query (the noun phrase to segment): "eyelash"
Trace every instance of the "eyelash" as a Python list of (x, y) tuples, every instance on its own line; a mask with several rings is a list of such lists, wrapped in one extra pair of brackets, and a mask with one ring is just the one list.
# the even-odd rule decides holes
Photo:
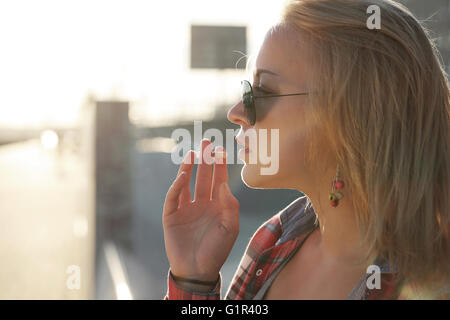
[(268, 91), (263, 89), (264, 88), (262, 88), (258, 86), (253, 86), (254, 89), (257, 89), (255, 90), (263, 93), (269, 94), (272, 93)]

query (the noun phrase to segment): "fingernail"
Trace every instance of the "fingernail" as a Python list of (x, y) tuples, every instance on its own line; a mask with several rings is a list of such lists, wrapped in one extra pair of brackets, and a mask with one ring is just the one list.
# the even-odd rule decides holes
[(222, 147), (217, 146), (216, 148), (215, 146), (214, 153), (214, 157), (219, 159), (220, 158), (226, 158), (227, 154), (225, 149)]
[[(192, 164), (192, 161), (195, 161), (195, 152), (193, 150), (189, 150), (185, 155), (183, 160), (183, 164)], [(192, 153), (194, 153), (194, 158), (192, 154)]]
[(215, 158), (220, 159), (226, 158), (226, 154), (227, 155), (225, 151), (221, 151), (219, 152), (215, 152), (214, 156)]

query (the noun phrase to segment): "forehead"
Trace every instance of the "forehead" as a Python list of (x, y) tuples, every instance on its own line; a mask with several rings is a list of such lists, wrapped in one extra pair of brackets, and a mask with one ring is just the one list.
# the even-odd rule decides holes
[[(297, 84), (301, 82), (306, 75), (306, 66), (308, 66), (307, 45), (302, 35), (298, 32), (287, 26), (275, 25), (267, 32), (257, 58), (254, 72), (258, 69), (264, 69), (269, 70), (278, 74), (277, 81), (288, 84)], [(263, 73), (261, 77), (265, 76), (274, 77)]]

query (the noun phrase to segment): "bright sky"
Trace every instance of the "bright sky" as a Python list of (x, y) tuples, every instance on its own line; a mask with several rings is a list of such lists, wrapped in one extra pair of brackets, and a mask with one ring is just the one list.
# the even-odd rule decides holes
[(177, 0), (173, 1), (123, 0), (119, 1), (103, 0), (52, 1), (48, 0), (15, 0), (0, 2), (0, 126), (39, 126), (47, 124), (71, 125), (76, 122), (79, 108), (90, 91), (99, 99), (117, 98), (131, 100), (134, 119), (162, 119), (176, 115), (207, 115), (210, 106), (219, 100), (234, 101), (239, 93), (239, 80), (246, 76), (245, 72), (232, 70), (219, 74), (209, 71), (199, 71), (191, 72), (188, 68), (189, 63), (190, 23), (248, 26), (248, 53), (256, 55), (261, 41), (270, 26), (275, 22), (285, 1), (229, 0)]

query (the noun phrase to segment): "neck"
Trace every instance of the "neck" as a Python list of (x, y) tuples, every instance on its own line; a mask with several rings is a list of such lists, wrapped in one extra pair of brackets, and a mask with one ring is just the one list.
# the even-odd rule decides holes
[[(304, 191), (311, 201), (314, 210), (319, 220), (320, 227), (314, 235), (313, 244), (325, 259), (332, 261), (354, 263), (361, 260), (367, 251), (361, 245), (361, 240), (358, 231), (355, 217), (355, 213), (351, 201), (351, 194), (349, 188), (345, 186), (342, 190), (343, 197), (339, 202), (338, 207), (332, 207), (328, 196), (331, 191), (331, 182), (335, 174), (335, 170), (330, 170), (323, 176), (328, 177), (328, 181), (323, 181), (323, 183), (319, 183), (316, 189)], [(341, 179), (345, 182), (345, 178)]]

